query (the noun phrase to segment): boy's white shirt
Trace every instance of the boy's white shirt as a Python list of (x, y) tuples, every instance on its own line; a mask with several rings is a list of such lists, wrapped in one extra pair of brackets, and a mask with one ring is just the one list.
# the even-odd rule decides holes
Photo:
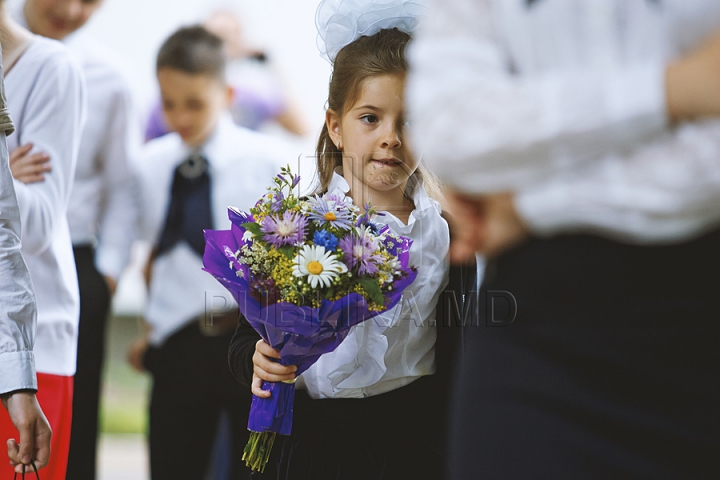
[(20, 214), (8, 161), (9, 153), (7, 149), (6, 134), (11, 134), (14, 128), (6, 106), (3, 83), (2, 55), (0, 51), (0, 250), (0, 294), (0, 395), (19, 389), (37, 389), (33, 350), (36, 324), (36, 304), (30, 276), (22, 256), (20, 238), (21, 231)]
[(47, 152), (51, 157), (52, 171), (46, 174), (43, 182), (28, 184), (14, 181), (22, 222), (22, 253), (26, 261), (35, 290), (37, 301), (37, 332), (35, 342), (35, 359), (37, 372), (59, 375), (73, 375), (76, 368), (77, 327), (79, 318), (79, 296), (76, 272), (67, 220), (67, 211), (86, 108), (85, 84), (81, 69), (67, 49), (58, 42), (36, 36), (33, 42), (16, 63), (5, 79), (8, 103), (16, 129), (15, 133), (7, 139), (9, 152), (26, 143), (34, 144), (33, 152)]
[[(226, 207), (234, 206), (246, 212), (265, 193), (282, 166), (289, 164), (296, 171), (297, 154), (293, 153), (278, 139), (235, 126), (229, 114), (223, 114), (214, 133), (200, 150), (208, 161), (211, 180), (211, 205), (215, 230), (230, 229)], [(202, 270), (202, 259), (183, 241), (154, 261), (145, 317), (152, 328), (150, 338), (151, 344), (160, 345), (172, 334), (206, 312), (228, 312), (237, 306), (231, 294), (210, 275)], [(165, 222), (175, 168), (191, 154), (192, 150), (183, 143), (178, 134), (171, 133), (147, 143), (138, 157), (142, 202), (141, 237), (153, 245), (158, 240)]]
[(668, 242), (695, 236), (720, 225), (720, 120), (688, 123), (674, 128), (666, 120), (664, 73), (667, 62), (687, 52), (720, 27), (720, 2), (713, 0), (627, 0), (539, 1), (529, 9), (525, 0), (432, 0), (432, 12), (423, 23), (410, 50), (412, 68), (408, 86), (408, 106), (413, 119), (414, 143), (429, 165), (443, 180), (461, 191), (477, 194), (509, 190), (516, 192), (516, 208), (535, 233), (550, 234), (578, 230), (598, 232), (632, 242)]

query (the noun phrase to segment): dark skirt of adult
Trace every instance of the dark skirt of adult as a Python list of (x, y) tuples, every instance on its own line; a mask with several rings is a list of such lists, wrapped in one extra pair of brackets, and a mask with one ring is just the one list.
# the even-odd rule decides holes
[[(490, 262), (480, 294), (480, 324), (464, 330), (464, 355), (454, 380), (451, 442), (448, 465), (454, 479), (686, 479), (720, 478), (720, 347), (720, 231), (680, 245), (643, 247), (622, 244), (589, 236), (563, 236), (545, 240), (536, 239)], [(497, 291), (510, 292), (516, 301), (516, 313), (511, 296)]]

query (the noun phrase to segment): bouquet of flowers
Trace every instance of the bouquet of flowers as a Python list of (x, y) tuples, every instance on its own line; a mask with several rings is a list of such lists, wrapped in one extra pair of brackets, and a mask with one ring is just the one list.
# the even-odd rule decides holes
[[(387, 226), (380, 228), (373, 222), (376, 212), (369, 204), (362, 210), (353, 204), (351, 198), (333, 193), (302, 198), (293, 193), (299, 182), (299, 177), (292, 174), (289, 167), (283, 168), (268, 191), (248, 213), (229, 208), (230, 230), (205, 232), (204, 270), (210, 273), (235, 296), (242, 314), (267, 343), (280, 352), (282, 365), (297, 365), (297, 376), (308, 369), (323, 354), (335, 350), (354, 326), (395, 306), (400, 299), (403, 291), (415, 279), (416, 270), (408, 265), (411, 240), (393, 234)], [(291, 432), (295, 382), (264, 382), (263, 389), (272, 393), (265, 399), (253, 396), (248, 427), (251, 433), (243, 458), (253, 470), (264, 471), (276, 433), (287, 435)]]

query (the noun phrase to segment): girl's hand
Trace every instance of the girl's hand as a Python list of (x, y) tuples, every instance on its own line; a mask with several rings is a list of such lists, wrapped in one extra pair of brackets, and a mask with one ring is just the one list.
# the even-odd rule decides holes
[(284, 366), (272, 359), (280, 359), (280, 352), (274, 349), (262, 339), (256, 343), (256, 349), (252, 359), (254, 367), (251, 390), (253, 394), (261, 398), (269, 398), (272, 393), (262, 390), (262, 381), (275, 382), (293, 380), (296, 376), (297, 367), (293, 365), (289, 366)]
[(15, 149), (9, 156), (9, 164), (13, 177), (17, 180), (26, 184), (42, 182), (45, 180), (44, 174), (51, 171), (49, 154), (41, 153), (29, 154), (33, 147), (33, 144), (26, 144)]

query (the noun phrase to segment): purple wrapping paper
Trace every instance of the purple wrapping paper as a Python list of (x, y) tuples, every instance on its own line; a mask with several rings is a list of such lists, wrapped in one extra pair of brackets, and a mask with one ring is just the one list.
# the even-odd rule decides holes
[[(234, 295), (243, 315), (264, 340), (281, 354), (280, 364), (298, 366), (298, 376), (316, 362), (321, 355), (333, 351), (345, 338), (353, 326), (382, 312), (370, 311), (364, 298), (356, 293), (351, 293), (336, 301), (323, 300), (319, 308), (303, 307), (284, 302), (268, 304), (265, 298), (259, 300), (252, 293), (248, 280), (250, 273), (246, 266), (238, 262), (234, 255), (246, 242), (242, 239), (245, 231), (241, 224), (254, 220), (251, 216), (230, 208), (229, 213), (232, 229), (220, 231), (205, 230), (206, 248), (203, 258), (204, 270), (211, 274)], [(253, 396), (248, 427), (251, 431), (262, 432), (269, 431), (287, 435), (291, 432), (295, 384), (264, 382), (262, 389), (272, 391), (271, 398), (265, 399)], [(393, 282), (393, 289), (385, 298), (386, 310), (394, 307), (400, 299), (405, 288), (412, 283), (417, 273), (411, 269), (409, 276)], [(404, 269), (408, 267), (411, 240), (405, 238), (402, 245), (395, 253)], [(236, 270), (241, 271), (243, 275), (238, 277)]]

